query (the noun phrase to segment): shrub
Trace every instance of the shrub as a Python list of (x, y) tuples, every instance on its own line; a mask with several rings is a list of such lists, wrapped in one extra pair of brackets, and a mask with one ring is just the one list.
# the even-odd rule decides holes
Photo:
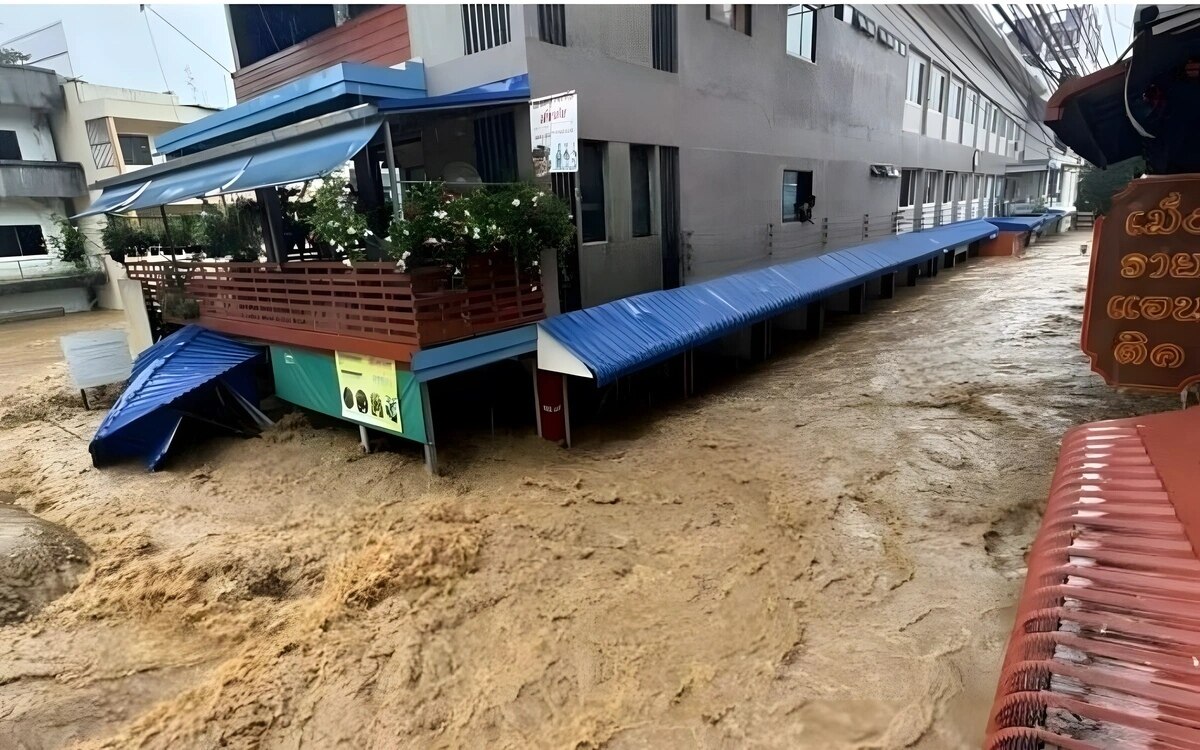
[(262, 245), (261, 228), (255, 202), (239, 199), (231, 203), (220, 206), (210, 207), (200, 215), (199, 222), (200, 243), (210, 257), (228, 257), (234, 261), (256, 261), (259, 257)]
[(87, 240), (82, 230), (70, 222), (67, 218), (60, 216), (53, 216), (59, 234), (50, 236), (47, 241), (50, 246), (64, 262), (69, 262), (81, 268), (86, 264), (87, 254)]

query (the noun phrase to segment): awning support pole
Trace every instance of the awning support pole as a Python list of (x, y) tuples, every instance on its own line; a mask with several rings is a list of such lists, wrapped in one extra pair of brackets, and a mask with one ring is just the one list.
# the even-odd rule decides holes
[(393, 219), (400, 219), (403, 215), (401, 202), (402, 198), (398, 179), (390, 121), (385, 119), (384, 126), (386, 159), (389, 172), (389, 181), (392, 204)]
[(426, 441), (424, 446), (426, 469), (432, 475), (439, 475), (439, 470), (430, 401), (428, 382), (420, 382), (420, 395), (421, 399)]
[(167, 215), (165, 211), (165, 205), (160, 204), (159, 206), (161, 219), (162, 219), (164, 227), (164, 236), (171, 249), (171, 257), (174, 262), (176, 259), (176, 248), (170, 233), (169, 225)]

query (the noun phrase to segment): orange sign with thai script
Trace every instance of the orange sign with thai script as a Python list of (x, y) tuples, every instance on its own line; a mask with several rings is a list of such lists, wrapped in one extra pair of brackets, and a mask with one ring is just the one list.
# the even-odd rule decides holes
[(1114, 198), (1110, 214), (1096, 228), (1083, 325), (1082, 348), (1092, 361), (1092, 367), (1111, 385), (1156, 390), (1179, 391), (1200, 379), (1200, 174), (1144, 177), (1133, 182)]

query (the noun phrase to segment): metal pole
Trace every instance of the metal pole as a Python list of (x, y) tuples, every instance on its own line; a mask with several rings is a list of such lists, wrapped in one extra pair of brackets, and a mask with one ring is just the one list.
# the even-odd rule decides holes
[(385, 121), (384, 125), (385, 139), (385, 148), (393, 210), (393, 219), (400, 219), (402, 215), (402, 199), (395, 160), (394, 149), (390, 121)]
[(159, 206), (161, 216), (164, 226), (164, 236), (171, 249), (171, 257), (174, 262), (176, 259), (176, 253), (175, 246), (170, 234), (169, 226), (164, 204)]

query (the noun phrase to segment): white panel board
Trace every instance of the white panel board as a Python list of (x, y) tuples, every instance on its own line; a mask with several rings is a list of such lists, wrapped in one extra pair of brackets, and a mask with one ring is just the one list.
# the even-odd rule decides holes
[(77, 389), (81, 389), (122, 382), (130, 377), (132, 365), (125, 332), (120, 330), (97, 330), (71, 334), (60, 338), (60, 344), (67, 363), (71, 379)]
[(593, 375), (579, 359), (558, 341), (539, 326), (537, 332), (537, 365), (539, 369), (566, 374), (588, 379), (593, 379)]

